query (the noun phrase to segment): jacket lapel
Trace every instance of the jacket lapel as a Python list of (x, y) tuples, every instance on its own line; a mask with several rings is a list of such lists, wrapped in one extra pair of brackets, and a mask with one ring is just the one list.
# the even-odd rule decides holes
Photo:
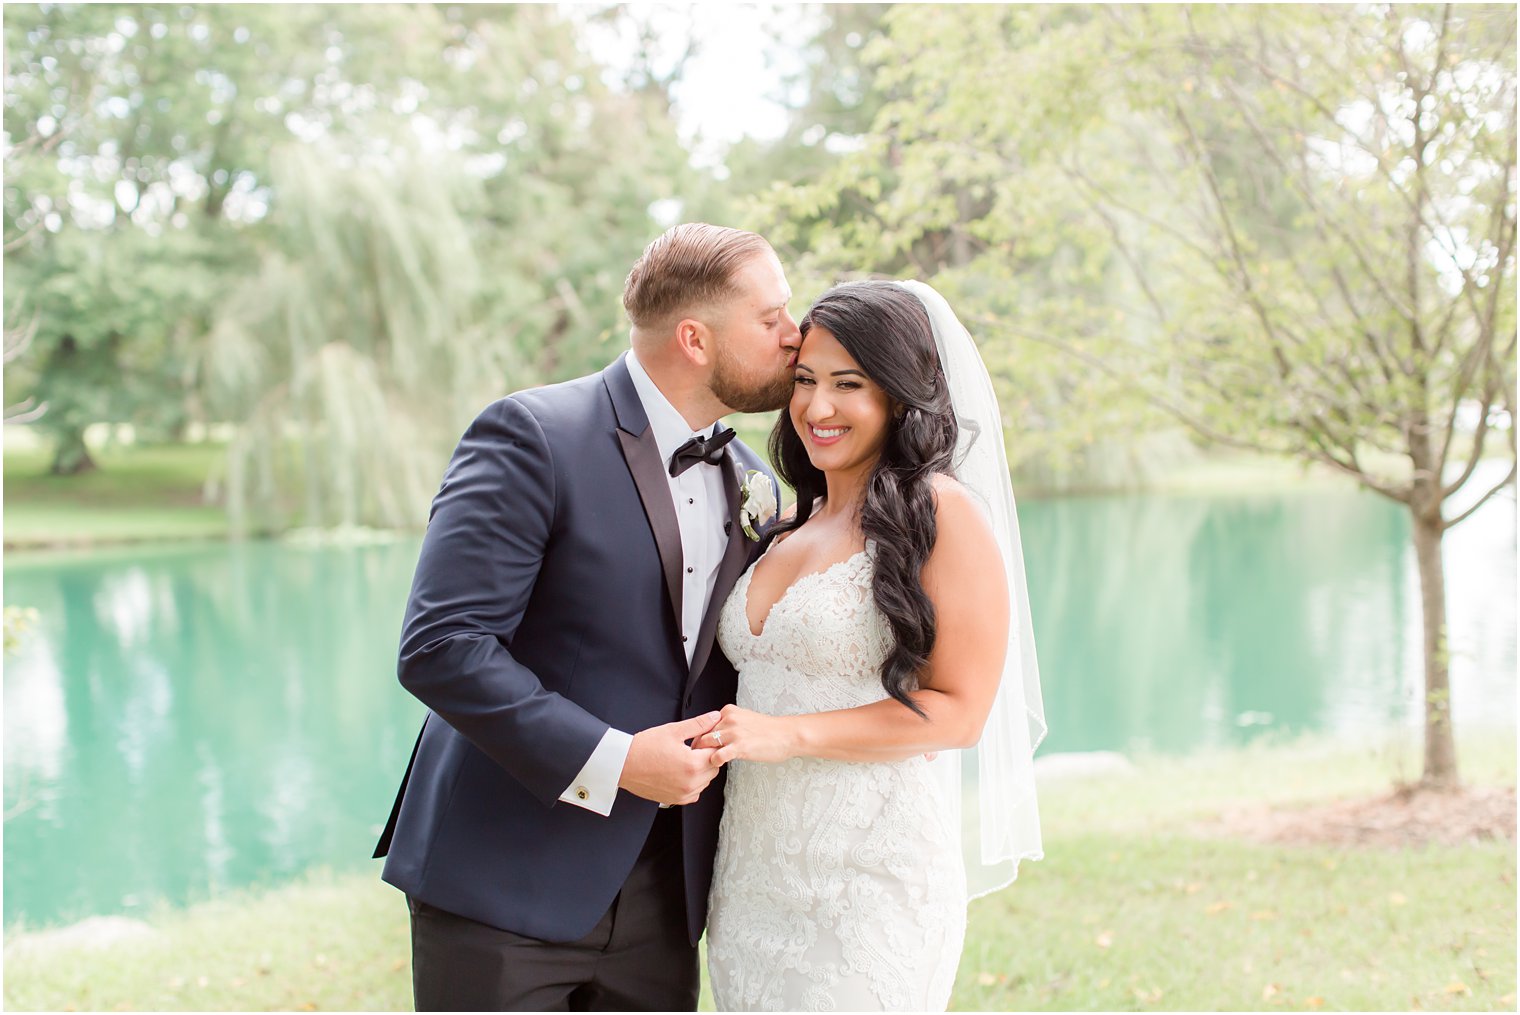
[(725, 449), (722, 471), (728, 508), (728, 542), (717, 572), (708, 606), (701, 625), (687, 680), (688, 694), (708, 661), (715, 638), (717, 623), (724, 604), (747, 563), (749, 544), (740, 520), (740, 489), (739, 472), (741, 468), (731, 449)]
[(678, 631), (682, 615), (682, 590), (681, 571), (683, 560), (679, 527), (663, 460), (650, 425), (625, 364), (621, 357), (604, 371), (604, 377), (618, 420), (617, 436), (624, 458), (637, 489), (659, 553), (666, 590)]

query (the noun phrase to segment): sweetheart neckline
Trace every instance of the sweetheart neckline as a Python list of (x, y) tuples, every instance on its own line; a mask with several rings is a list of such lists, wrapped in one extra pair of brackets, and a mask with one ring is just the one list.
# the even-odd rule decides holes
[(849, 557), (829, 565), (819, 570), (809, 572), (796, 578), (770, 606), (761, 620), (761, 629), (757, 633), (751, 625), (749, 606), (749, 594), (754, 574), (766, 554), (762, 553), (744, 577), (743, 597), (741, 602), (744, 625), (746, 631), (752, 639), (759, 640), (769, 628), (769, 622), (776, 609), (801, 585), (809, 579), (820, 578), (838, 568), (851, 563), (861, 556), (867, 555), (868, 550), (863, 548)]

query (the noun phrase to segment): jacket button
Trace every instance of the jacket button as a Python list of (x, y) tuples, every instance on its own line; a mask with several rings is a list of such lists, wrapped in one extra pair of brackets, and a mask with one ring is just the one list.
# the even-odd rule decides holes
[(589, 799), (589, 791), (583, 786), (576, 788), (576, 797), (580, 800), (584, 801)]

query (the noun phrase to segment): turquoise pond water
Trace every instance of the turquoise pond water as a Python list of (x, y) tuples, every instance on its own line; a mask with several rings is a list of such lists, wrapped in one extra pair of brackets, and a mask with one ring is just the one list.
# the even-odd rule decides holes
[[(314, 866), (363, 870), (410, 751), (422, 711), (394, 682), (394, 650), (418, 543), (412, 539), (367, 547), (306, 549), (277, 543), (213, 544), (5, 558), (4, 601), (38, 608), (40, 621), (4, 675), (4, 921), (35, 926), (203, 899), (230, 887), (278, 884)], [(1419, 723), (1421, 676), (1418, 587), (1406, 518), (1395, 505), (1346, 489), (1248, 496), (1122, 496), (1031, 501), (1019, 507), (1051, 734), (1041, 752), (1095, 750), (1184, 752), (1288, 729), (1351, 737)], [(1447, 537), (1454, 707), (1458, 727), (1514, 725), (1516, 688), (1515, 503), (1511, 489)]]

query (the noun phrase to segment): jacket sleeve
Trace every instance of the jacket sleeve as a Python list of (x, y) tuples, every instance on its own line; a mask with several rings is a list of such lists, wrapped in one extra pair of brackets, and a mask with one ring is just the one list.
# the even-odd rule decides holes
[(609, 727), (577, 704), (550, 690), (508, 650), (525, 612), (547, 548), (554, 517), (555, 493), (553, 463), (543, 432), (527, 409), (510, 398), (494, 402), (474, 421), (459, 442), (433, 504), (403, 624), (398, 669), (400, 684), (548, 806), (552, 806), (592, 753)]

